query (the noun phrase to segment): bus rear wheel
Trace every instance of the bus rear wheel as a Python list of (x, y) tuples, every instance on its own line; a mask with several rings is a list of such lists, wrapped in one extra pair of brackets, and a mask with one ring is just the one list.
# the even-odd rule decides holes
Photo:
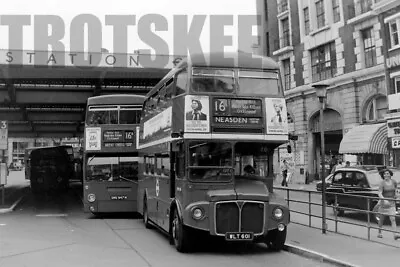
[(143, 222), (144, 224), (147, 229), (150, 229), (151, 227), (148, 215), (147, 200), (147, 198), (144, 198), (143, 205)]
[(269, 248), (276, 251), (278, 251), (283, 250), (286, 239), (287, 232), (287, 228), (285, 227), (286, 228), (282, 231), (280, 231), (277, 229), (269, 231), (265, 239), (265, 242), (268, 247)]
[(190, 241), (189, 238), (189, 229), (185, 226), (184, 226), (180, 217), (179, 216), (177, 209), (175, 209), (174, 212), (172, 224), (172, 237), (174, 245), (179, 252), (189, 252), (191, 247)]

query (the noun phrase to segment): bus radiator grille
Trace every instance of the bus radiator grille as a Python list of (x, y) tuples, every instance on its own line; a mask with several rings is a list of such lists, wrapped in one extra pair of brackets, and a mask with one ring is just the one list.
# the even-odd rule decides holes
[(234, 202), (228, 202), (224, 203), (218, 203), (216, 206), (216, 233), (219, 234), (224, 234), (228, 232), (238, 232), (239, 230), (239, 209), (238, 205)]
[(252, 232), (256, 234), (258, 233), (262, 233), (263, 232), (264, 224), (264, 203), (245, 202), (242, 208), (241, 213), (241, 232)]

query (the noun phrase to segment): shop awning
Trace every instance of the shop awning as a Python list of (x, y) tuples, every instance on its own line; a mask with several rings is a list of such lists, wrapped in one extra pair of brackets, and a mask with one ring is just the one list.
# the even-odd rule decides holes
[(379, 123), (377, 124), (368, 124), (356, 126), (348, 131), (344, 136), (340, 144), (339, 153), (344, 154), (361, 154), (365, 153), (380, 154), (388, 154), (387, 145), (387, 128), (386, 123)]

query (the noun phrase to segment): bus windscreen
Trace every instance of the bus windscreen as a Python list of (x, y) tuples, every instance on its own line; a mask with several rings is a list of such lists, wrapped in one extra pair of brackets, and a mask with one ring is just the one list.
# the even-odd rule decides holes
[(231, 94), (236, 93), (240, 95), (259, 95), (263, 96), (276, 95), (280, 95), (280, 89), (278, 81), (278, 73), (274, 71), (270, 72), (266, 71), (246, 70), (238, 70), (238, 86), (236, 86), (235, 77), (235, 71), (227, 69), (210, 69), (194, 68), (193, 72), (191, 85), (192, 91), (199, 93), (222, 93)]
[(222, 182), (226, 182), (232, 179), (233, 166), (232, 161), (232, 147), (231, 143), (225, 142), (199, 142), (195, 141), (190, 143), (189, 148), (190, 177), (190, 179), (199, 182), (207, 180), (207, 182), (213, 181)]
[(94, 156), (87, 158), (87, 171), (86, 180), (105, 182), (122, 181), (136, 181), (138, 172), (138, 157), (126, 157), (108, 156), (94, 155)]
[(274, 73), (255, 71), (239, 71), (239, 94), (242, 95), (279, 95), (278, 74)]

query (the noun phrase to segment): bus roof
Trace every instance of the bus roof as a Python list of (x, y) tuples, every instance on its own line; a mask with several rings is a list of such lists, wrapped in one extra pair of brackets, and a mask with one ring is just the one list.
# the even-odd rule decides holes
[[(211, 67), (232, 68), (255, 69), (261, 69), (278, 70), (279, 66), (276, 61), (271, 58), (262, 56), (254, 55), (250, 53), (240, 52), (224, 52), (223, 54), (220, 52), (210, 52), (212, 53), (194, 54), (189, 58), (185, 58), (177, 67), (179, 68), (181, 64), (186, 66), (197, 67)], [(221, 53), (225, 57), (221, 59)]]
[[(183, 69), (187, 67), (200, 67), (231, 68), (251, 69), (260, 70), (260, 69), (267, 70), (279, 70), (279, 66), (278, 63), (269, 57), (260, 56), (249, 53), (239, 51), (237, 52), (224, 52), (223, 55), (228, 60), (221, 59), (221, 52), (213, 52), (198, 54), (194, 54), (189, 57), (191, 58), (185, 58), (164, 77), (147, 93), (146, 97), (150, 97), (157, 92), (160, 87), (176, 73)], [(235, 60), (230, 60), (232, 58)], [(236, 59), (240, 58), (240, 60)]]
[(120, 104), (124, 104), (129, 105), (138, 104), (142, 105), (145, 99), (145, 96), (141, 95), (127, 94), (114, 94), (112, 95), (105, 95), (90, 97), (88, 98), (87, 103), (88, 106), (93, 105), (100, 105), (113, 104), (115, 105)]

